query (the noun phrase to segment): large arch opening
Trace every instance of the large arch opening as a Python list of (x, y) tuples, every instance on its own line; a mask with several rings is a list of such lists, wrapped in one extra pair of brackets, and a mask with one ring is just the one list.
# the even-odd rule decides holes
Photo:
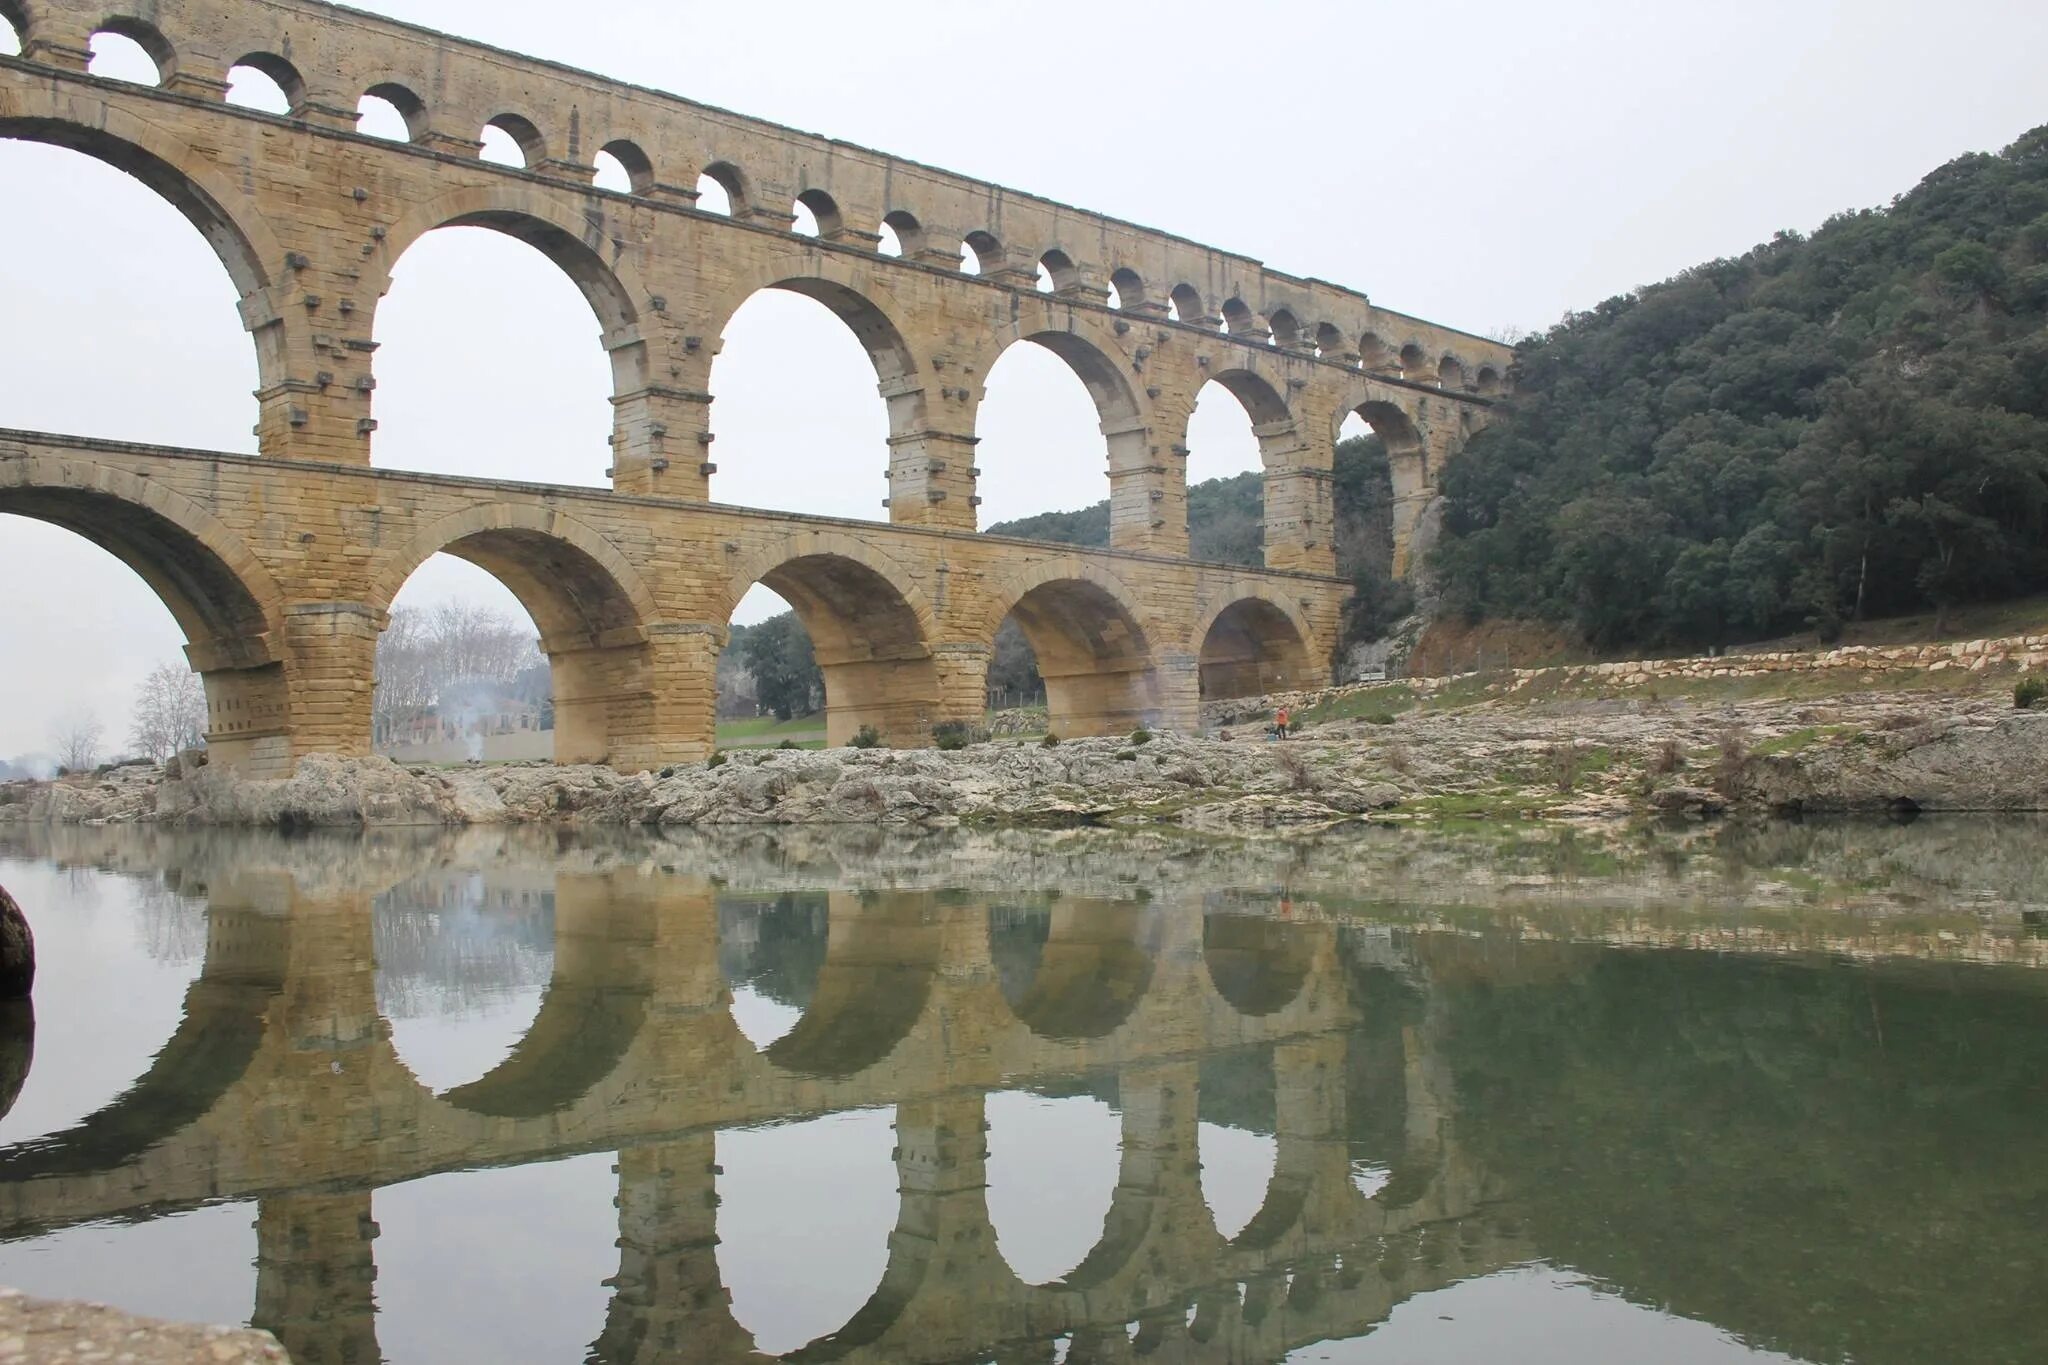
[[(460, 215), (403, 245), (376, 309), (376, 418), (371, 457), (378, 467), (503, 480), (609, 487), (616, 395), (644, 390), (644, 347), (635, 341), (607, 353), (605, 340), (638, 320), (625, 286), (595, 252), (561, 228), (519, 214), (484, 211)], [(593, 320), (600, 336), (590, 343)]]
[[(758, 948), (732, 955), (742, 964), (755, 963), (776, 971), (783, 1002), (802, 1002), (796, 1018), (755, 1015), (775, 1033), (765, 1044), (750, 1036), (765, 1058), (778, 1069), (808, 1077), (847, 1078), (883, 1064), (909, 1035), (926, 1008), (935, 979), (941, 946), (938, 925), (928, 919), (927, 898), (910, 895), (881, 896), (834, 892), (823, 898), (822, 916), (816, 900), (799, 897), (781, 925), (762, 915), (739, 920), (758, 931), (790, 930), (782, 942), (769, 945), (775, 961)], [(742, 1013), (735, 989), (734, 1017), (744, 1033), (749, 1021)], [(760, 971), (737, 980), (751, 984), (765, 981)], [(728, 968), (728, 985), (736, 979)]]
[(846, 286), (815, 278), (791, 278), (755, 292), (730, 316), (710, 372), (718, 471), (713, 487), (718, 500), (729, 504), (875, 521), (888, 503), (889, 438), (919, 430), (923, 397), (902, 383), (916, 368), (912, 353), (893, 322), (871, 301)]
[[(23, 581), (47, 582), (51, 588), (0, 608), (10, 638), (37, 650), (46, 665), (16, 678), (17, 703), (0, 729), (34, 752), (31, 728), (41, 725), (52, 750), (44, 767), (81, 767), (139, 749), (165, 750), (153, 706), (175, 702), (178, 721), (170, 739), (189, 738), (193, 706), (189, 674), (198, 673), (204, 694), (204, 737), (214, 760), (260, 775), (283, 774), (292, 761), (284, 667), (275, 655), (274, 588), (231, 538), (196, 505), (177, 505), (173, 515), (143, 506), (144, 486), (131, 477), (125, 496), (100, 488), (90, 472), (36, 463), (0, 472), (0, 514), (7, 522), (0, 562), (20, 556)], [(138, 623), (135, 638), (101, 639), (115, 619)], [(54, 578), (54, 571), (77, 567), (78, 577)], [(109, 591), (104, 602), (93, 594), (96, 585)], [(128, 572), (106, 565), (107, 554)], [(25, 536), (15, 528), (38, 522)]]
[(800, 547), (762, 573), (745, 580), (737, 604), (744, 611), (757, 584), (787, 604), (815, 664), (823, 708), (825, 743), (844, 746), (871, 729), (876, 742), (904, 748), (928, 743), (941, 701), (941, 683), (927, 628), (928, 613), (883, 570), (870, 564), (850, 537), (818, 537), (819, 544)]
[(1345, 634), (1373, 638), (1412, 607), (1412, 594), (1394, 587), (1395, 580), (1406, 578), (1418, 552), (1426, 553), (1434, 528), (1426, 514), (1433, 501), (1428, 456), (1421, 434), (1408, 414), (1390, 401), (1364, 401), (1345, 413), (1338, 430), (1333, 493), (1337, 570), (1357, 585)]
[(1043, 906), (992, 906), (990, 917), (990, 953), (1004, 998), (1019, 1021), (1038, 1036), (1057, 1042), (1102, 1038), (1125, 1024), (1152, 983), (1161, 930), (1158, 916), (1143, 904), (1112, 904), (1066, 896)]
[[(1209, 380), (1200, 390), (1186, 429), (1186, 480), (1188, 488), (1190, 557), (1199, 561), (1263, 565), (1264, 493), (1260, 437), (1252, 404), (1222, 380)], [(1256, 387), (1245, 383), (1245, 392), (1257, 395)]]
[(752, 1335), (755, 1350), (769, 1356), (786, 1355), (841, 1328), (858, 1314), (885, 1279), (899, 1207), (894, 1107), (849, 1111), (791, 1124), (719, 1131), (715, 1145), (718, 1228), (716, 1264), (736, 1322)]
[(1104, 1077), (1093, 1089), (1076, 1086), (1064, 1092), (1014, 1090), (991, 1094), (985, 1099), (987, 1207), (999, 1254), (1018, 1279), (1029, 1285), (1051, 1285), (1073, 1274), (1103, 1238), (1121, 1174), (1122, 1120), (1113, 1105), (1114, 1079)]
[(763, 896), (723, 895), (718, 898), (719, 964), (730, 995), (729, 1008), (738, 1029), (757, 1050), (765, 1051), (790, 1035), (816, 997), (819, 976), (825, 962), (829, 932), (829, 897), (823, 892)]
[(1105, 482), (1110, 455), (1098, 393), (1064, 356), (1042, 343), (1008, 345), (988, 372), (976, 418), (977, 493), (982, 499), (982, 524), (992, 532), (1100, 546), (1109, 544), (1111, 527)]
[(1247, 597), (1231, 603), (1217, 615), (1202, 638), (1199, 657), (1200, 694), (1204, 700), (1237, 698), (1314, 687), (1320, 678), (1300, 628), (1288, 614), (1266, 599)]
[(644, 1023), (648, 986), (644, 967), (654, 932), (644, 902), (611, 878), (521, 871), (500, 867), (485, 873), (438, 873), (414, 880), (378, 898), (373, 919), (379, 1009), (392, 1023), (392, 1046), (416, 1078), (456, 1109), (493, 1118), (535, 1118), (566, 1111), (618, 1068)]
[(1022, 633), (1045, 696), (1048, 732), (1062, 738), (1128, 733), (1137, 728), (1158, 724), (1161, 712), (1160, 692), (1153, 666), (1151, 646), (1133, 611), (1118, 594), (1094, 580), (1077, 576), (1043, 581), (1020, 595), (1004, 619)]
[(418, 761), (510, 760), (550, 757), (557, 763), (607, 763), (632, 770), (656, 761), (646, 651), (653, 601), (623, 558), (596, 534), (540, 512), (512, 526), (498, 509), (473, 509), (427, 529), (377, 590), (388, 617), (377, 658), (378, 689), (373, 709), (377, 746), (402, 758)]

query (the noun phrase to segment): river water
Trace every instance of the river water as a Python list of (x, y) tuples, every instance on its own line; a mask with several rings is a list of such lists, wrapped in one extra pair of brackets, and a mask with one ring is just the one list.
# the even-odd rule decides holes
[(720, 1361), (760, 1355), (883, 1361), (1843, 1362), (2048, 1360), (2048, 937), (2048, 829), (2026, 824), (1923, 822), (1668, 835), (1393, 831), (1248, 844), (1089, 832), (911, 837), (793, 831), (726, 838), (410, 832), (338, 840), (110, 830), (0, 831), (0, 878), (33, 918), (41, 966), (33, 1004), (0, 1020), (0, 1283), (164, 1317), (265, 1326), (302, 1362)]

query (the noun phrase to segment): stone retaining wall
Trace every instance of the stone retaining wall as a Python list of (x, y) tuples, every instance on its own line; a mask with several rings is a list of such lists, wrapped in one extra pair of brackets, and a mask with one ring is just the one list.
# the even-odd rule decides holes
[[(1499, 680), (1505, 692), (1520, 691), (1538, 682), (1562, 684), (1602, 683), (1617, 687), (1638, 687), (1664, 681), (1753, 678), (1786, 673), (1809, 673), (1845, 669), (1876, 675), (1961, 670), (1979, 673), (2001, 668), (2048, 668), (2048, 633), (1956, 642), (1879, 646), (1848, 646), (1822, 651), (1797, 651), (1608, 662), (1498, 671), (1485, 676)], [(1203, 703), (1202, 720), (1205, 727), (1230, 724), (1267, 716), (1283, 704), (1296, 713), (1341, 696), (1401, 686), (1425, 698), (1467, 674), (1357, 684)]]

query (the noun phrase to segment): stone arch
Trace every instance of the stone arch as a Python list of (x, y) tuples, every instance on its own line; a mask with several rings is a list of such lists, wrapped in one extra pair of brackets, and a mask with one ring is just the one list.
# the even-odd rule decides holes
[[(1001, 242), (990, 232), (978, 229), (968, 232), (962, 239), (962, 271), (986, 277), (995, 275), (1005, 269), (1005, 253)], [(967, 269), (971, 259), (972, 269)]]
[(1152, 303), (1142, 278), (1138, 272), (1128, 267), (1120, 267), (1111, 274), (1110, 284), (1116, 295), (1115, 305), (1122, 310), (1135, 310), (1148, 308)]
[(373, 580), (370, 604), (386, 622), (394, 598), (413, 573), (432, 555), (446, 552), (483, 568), (513, 593), (532, 617), (551, 665), (555, 710), (555, 760), (562, 763), (607, 761), (627, 768), (648, 762), (655, 742), (652, 687), (647, 665), (648, 638), (662, 615), (648, 587), (617, 547), (589, 526), (550, 508), (498, 502), (474, 505), (427, 526), (387, 557)]
[(1228, 597), (1201, 620), (1190, 644), (1199, 662), (1200, 695), (1205, 699), (1225, 699), (1315, 687), (1328, 680), (1317, 666), (1311, 644), (1313, 633), (1295, 605), (1254, 590)]
[(706, 165), (700, 173), (700, 178), (709, 180), (726, 193), (730, 215), (736, 218), (745, 216), (753, 209), (747, 178), (737, 165), (730, 161), (721, 159)]
[(1497, 394), (1501, 387), (1501, 373), (1496, 367), (1489, 365), (1482, 365), (1476, 373), (1474, 383), (1475, 391), (1482, 396), (1492, 396)]
[(1065, 294), (1080, 288), (1083, 283), (1079, 269), (1069, 254), (1058, 247), (1051, 247), (1041, 254), (1038, 264), (1045, 272), (1046, 280), (1050, 287), (1047, 292)]
[(1417, 533), (1427, 534), (1423, 523), (1435, 500), (1435, 476), (1427, 436), (1413, 412), (1417, 402), (1411, 393), (1382, 384), (1367, 383), (1354, 390), (1332, 415), (1331, 438), (1334, 446), (1345, 420), (1354, 413), (1368, 423), (1386, 450), (1392, 493), (1393, 576), (1407, 576)]
[[(885, 396), (893, 396), (896, 382), (918, 371), (917, 357), (894, 316), (902, 310), (888, 294), (876, 288), (856, 263), (806, 254), (803, 258), (783, 256), (734, 281), (712, 307), (722, 333), (745, 302), (766, 288), (803, 295), (823, 305), (843, 322), (869, 354)], [(892, 400), (892, 433), (898, 428)]]
[(522, 113), (511, 111), (497, 113), (485, 122), (484, 129), (496, 129), (510, 137), (521, 153), (523, 169), (531, 171), (540, 167), (548, 158), (547, 141), (534, 120)]
[(430, 132), (430, 122), (425, 102), (408, 85), (395, 81), (383, 81), (365, 88), (362, 97), (383, 101), (391, 105), (405, 121), (408, 136), (411, 141), (418, 142)]
[(1190, 284), (1184, 282), (1175, 285), (1170, 292), (1169, 299), (1177, 320), (1183, 323), (1193, 325), (1202, 323), (1206, 317), (1205, 306), (1201, 293)]
[(1244, 408), (1258, 440), (1262, 465), (1269, 471), (1287, 466), (1293, 462), (1290, 458), (1299, 446), (1292, 412), (1279, 387), (1252, 368), (1238, 367), (1216, 374), (1212, 380), (1231, 394)]
[(1302, 343), (1302, 327), (1291, 309), (1280, 306), (1267, 315), (1266, 327), (1273, 344), (1282, 347), (1296, 347)]
[(1135, 594), (1110, 572), (1071, 555), (1037, 562), (992, 586), (993, 607), (977, 636), (991, 641), (1005, 618), (1015, 616), (1034, 652), (1047, 689), (1050, 731), (1063, 738), (1122, 733), (1161, 722), (1162, 705), (1153, 647)]
[(653, 987), (646, 970), (656, 930), (648, 899), (620, 892), (616, 877), (557, 877), (554, 966), (534, 1020), (509, 1055), (484, 1076), (440, 1094), (439, 1101), (461, 1111), (493, 1118), (536, 1119), (568, 1110), (617, 1070), (639, 1036)]
[(901, 257), (908, 259), (917, 257), (924, 252), (926, 245), (926, 234), (918, 218), (907, 210), (895, 209), (884, 214), (879, 224), (895, 234)]
[(160, 85), (169, 83), (178, 73), (178, 53), (174, 46), (154, 23), (135, 15), (113, 15), (98, 24), (93, 31), (93, 36), (104, 33), (120, 36), (136, 43), (156, 65)]
[(868, 898), (833, 892), (825, 957), (809, 1004), (791, 1031), (762, 1050), (765, 1058), (779, 1069), (809, 1076), (844, 1078), (854, 1076), (884, 1061), (908, 1037), (923, 1014), (936, 979), (943, 943), (941, 926), (927, 916), (924, 896), (898, 895)]
[(255, 338), (260, 386), (267, 391), (286, 378), (285, 322), (266, 295), (286, 259), (285, 251), (241, 190), (225, 182), (186, 145), (147, 122), (87, 94), (67, 94), (54, 83), (0, 85), (0, 139), (34, 142), (80, 152), (127, 174), (164, 199), (197, 229), (222, 263), (242, 300), (243, 323)]
[(640, 144), (629, 138), (619, 137), (606, 142), (599, 150), (601, 154), (607, 154), (616, 160), (628, 178), (629, 192), (635, 195), (644, 195), (652, 189), (656, 182), (656, 173), (652, 160)]
[(304, 104), (307, 88), (303, 76), (292, 62), (274, 53), (263, 51), (247, 53), (231, 64), (230, 71), (245, 67), (260, 73), (274, 82), (285, 97), (291, 111), (297, 111)]
[(1368, 331), (1361, 335), (1359, 346), (1361, 366), (1368, 371), (1388, 371), (1398, 368), (1396, 354), (1376, 332)]
[(1204, 915), (1202, 940), (1205, 967), (1215, 991), (1241, 1015), (1262, 1018), (1282, 1010), (1297, 999), (1317, 966), (1316, 946), (1296, 925), (1284, 924), (1265, 915), (1218, 913)]
[(1344, 332), (1333, 323), (1327, 321), (1317, 324), (1313, 331), (1314, 347), (1319, 358), (1346, 364), (1355, 364), (1359, 357), (1347, 347)]
[[(795, 196), (794, 206), (810, 211), (816, 226), (816, 236), (822, 239), (831, 239), (844, 228), (843, 217), (836, 201), (828, 192), (814, 187), (803, 190)], [(792, 222), (796, 217), (792, 211)]]
[(284, 774), (291, 767), (290, 712), (281, 642), (284, 598), (271, 576), (241, 538), (200, 505), (159, 483), (119, 469), (48, 457), (0, 461), (0, 510), (62, 527), (104, 548), (137, 574), (151, 588), (186, 635), (188, 661), (204, 681), (209, 707), (209, 745), (216, 761), (259, 775)]
[(932, 645), (936, 635), (936, 615), (910, 570), (851, 531), (811, 531), (789, 537), (751, 555), (729, 577), (725, 613), (727, 620), (749, 588), (758, 582), (787, 601), (808, 633), (825, 683), (827, 743), (844, 746), (869, 726), (889, 745), (910, 746), (927, 742), (941, 702), (941, 678)]
[(0, 24), (11, 30), (17, 44), (17, 51), (25, 51), (31, 40), (31, 14), (24, 0), (0, 0)]
[(1152, 983), (1163, 928), (1156, 913), (1146, 904), (1062, 897), (1048, 906), (1032, 908), (992, 907), (989, 922), (989, 950), (1003, 996), (1017, 1020), (1038, 1037), (1063, 1042), (1104, 1038), (1128, 1021)]
[(248, 903), (231, 903), (217, 891), (208, 898), (205, 954), (199, 975), (185, 991), (180, 1023), (144, 1073), (116, 1098), (69, 1129), (36, 1140), (0, 1148), (0, 1180), (26, 1180), (41, 1176), (101, 1174), (117, 1170), (212, 1112), (243, 1080), (265, 1046), (276, 996), (289, 984), (295, 923), (291, 916)]
[(1241, 298), (1233, 297), (1226, 300), (1220, 310), (1224, 331), (1234, 338), (1257, 344), (1271, 344), (1271, 334), (1260, 321), (1257, 316)]
[(1412, 340), (1403, 344), (1398, 353), (1397, 363), (1404, 376), (1412, 380), (1419, 380), (1427, 370), (1427, 354), (1418, 342)]
[(1447, 354), (1440, 359), (1437, 369), (1438, 386), (1447, 390), (1464, 390), (1467, 386), (1467, 371), (1463, 362), (1453, 355)]

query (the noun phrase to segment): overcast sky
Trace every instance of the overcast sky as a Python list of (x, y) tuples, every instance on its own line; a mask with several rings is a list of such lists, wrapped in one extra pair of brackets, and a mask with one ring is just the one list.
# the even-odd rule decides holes
[[(1546, 326), (1564, 313), (1850, 207), (1879, 205), (1958, 153), (1998, 149), (2047, 116), (2048, 5), (2012, 1), (1671, 4), (1390, 4), (1367, 0), (1155, 5), (1112, 0), (862, 6), (798, 0), (752, 5), (616, 0), (569, 9), (536, 0), (363, 0), (363, 7), (1128, 218), (1366, 291), (1379, 304), (1474, 331)], [(256, 367), (224, 271), (188, 224), (137, 184), (74, 153), (0, 141), (0, 425), (251, 452)], [(592, 315), (574, 288), (532, 250), (477, 228), (434, 233), (405, 256), (378, 317), (377, 465), (595, 485), (607, 463), (609, 373)], [(719, 501), (881, 519), (885, 420), (867, 359), (838, 322), (804, 299), (762, 295), (735, 318), (713, 376)], [(96, 709), (118, 742), (140, 676), (180, 657), (177, 629), (140, 580), (95, 547), (40, 524), (0, 516), (0, 755), (47, 748), (52, 718), (69, 706)], [(981, 414), (984, 522), (1094, 502), (1108, 491), (1094, 409), (1058, 360), (1025, 345), (1003, 358)], [(1255, 467), (1247, 419), (1213, 387), (1191, 436), (1190, 482)], [(517, 609), (481, 572), (442, 558), (414, 578), (406, 602), (469, 594)]]

